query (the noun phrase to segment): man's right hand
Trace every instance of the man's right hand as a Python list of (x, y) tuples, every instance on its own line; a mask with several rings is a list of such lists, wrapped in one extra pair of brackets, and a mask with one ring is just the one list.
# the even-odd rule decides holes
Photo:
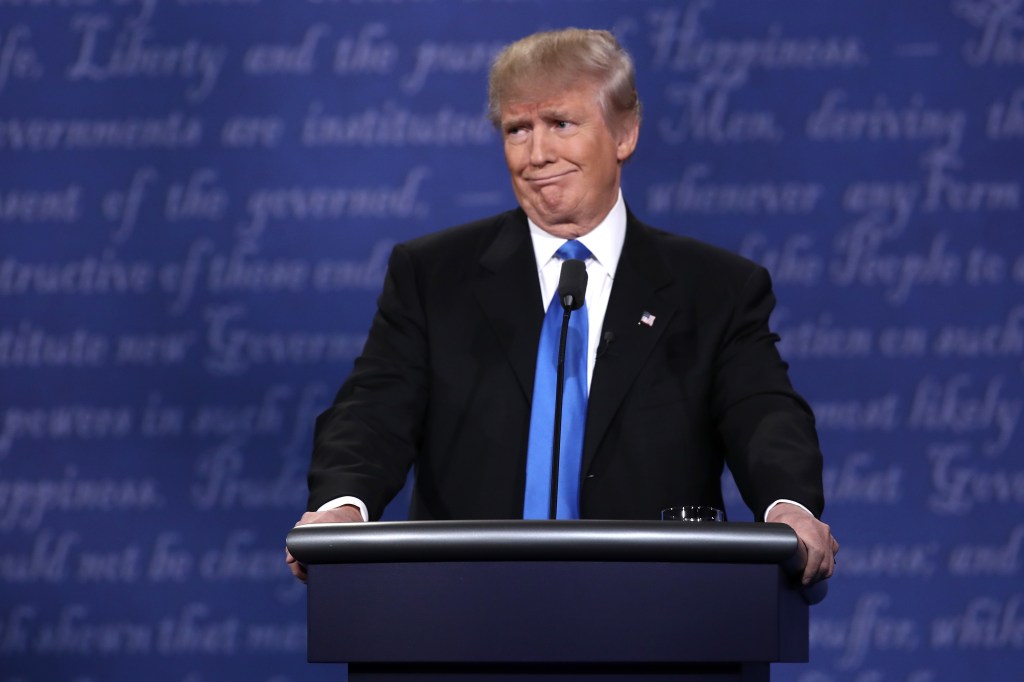
[[(319, 523), (335, 523), (364, 522), (359, 507), (351, 505), (345, 505), (334, 509), (317, 512), (305, 512), (295, 526)], [(305, 567), (294, 558), (286, 548), (286, 562), (294, 576), (302, 582), (306, 581), (307, 575)]]

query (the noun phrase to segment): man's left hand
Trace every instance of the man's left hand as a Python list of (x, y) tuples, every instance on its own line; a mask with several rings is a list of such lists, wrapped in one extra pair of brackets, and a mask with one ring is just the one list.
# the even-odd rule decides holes
[(790, 526), (796, 533), (800, 546), (803, 563), (802, 583), (806, 586), (831, 577), (835, 568), (835, 556), (839, 549), (839, 544), (832, 536), (828, 525), (820, 521), (800, 507), (783, 502), (778, 504), (770, 511), (765, 521), (783, 523)]

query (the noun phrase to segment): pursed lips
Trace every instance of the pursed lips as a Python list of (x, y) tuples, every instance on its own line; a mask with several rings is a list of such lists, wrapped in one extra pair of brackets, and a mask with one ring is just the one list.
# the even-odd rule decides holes
[(547, 184), (551, 184), (569, 175), (573, 171), (566, 171), (556, 174), (539, 177), (529, 177), (525, 178), (529, 183), (542, 186)]

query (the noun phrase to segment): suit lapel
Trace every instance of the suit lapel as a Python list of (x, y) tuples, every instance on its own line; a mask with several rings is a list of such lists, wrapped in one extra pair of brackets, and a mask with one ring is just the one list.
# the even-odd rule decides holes
[[(658, 292), (672, 281), (672, 273), (665, 271), (650, 229), (628, 214), (627, 232), (601, 334), (612, 332), (614, 338), (608, 349), (597, 361), (589, 395), (582, 472), (587, 471), (614, 415), (647, 358), (676, 313), (674, 305), (661, 298)], [(504, 349), (527, 403), (532, 402), (537, 346), (544, 315), (534, 253), (524, 212), (518, 210), (505, 215), (496, 237), (480, 259), (482, 274), (477, 287), (477, 296), (484, 315)], [(650, 325), (639, 322), (644, 312), (654, 315), (654, 323)]]
[[(615, 277), (602, 331), (602, 339), (610, 332), (614, 338), (596, 363), (589, 396), (582, 473), (588, 472), (598, 448), (614, 415), (647, 358), (676, 312), (674, 305), (661, 298), (657, 292), (671, 282), (673, 276), (664, 269), (650, 230), (629, 214), (627, 220), (627, 232)], [(640, 321), (644, 314), (654, 315), (653, 323), (647, 324)]]
[(483, 271), (477, 290), (477, 295), (485, 316), (503, 346), (528, 404), (532, 398), (538, 340), (544, 315), (534, 252), (525, 215), (520, 209), (505, 215), (496, 238), (484, 253), (480, 261)]

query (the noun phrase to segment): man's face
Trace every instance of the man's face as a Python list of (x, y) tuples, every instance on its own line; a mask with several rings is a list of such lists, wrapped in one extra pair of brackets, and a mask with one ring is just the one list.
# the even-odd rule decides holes
[(638, 122), (620, 126), (622, 130), (609, 130), (598, 100), (598, 89), (591, 85), (582, 85), (572, 89), (531, 99), (520, 98), (501, 104), (501, 123), (506, 160), (518, 202), (532, 220), (547, 232), (565, 238), (573, 238), (589, 232), (607, 215), (617, 199), (622, 162), (633, 152), (637, 142)]

